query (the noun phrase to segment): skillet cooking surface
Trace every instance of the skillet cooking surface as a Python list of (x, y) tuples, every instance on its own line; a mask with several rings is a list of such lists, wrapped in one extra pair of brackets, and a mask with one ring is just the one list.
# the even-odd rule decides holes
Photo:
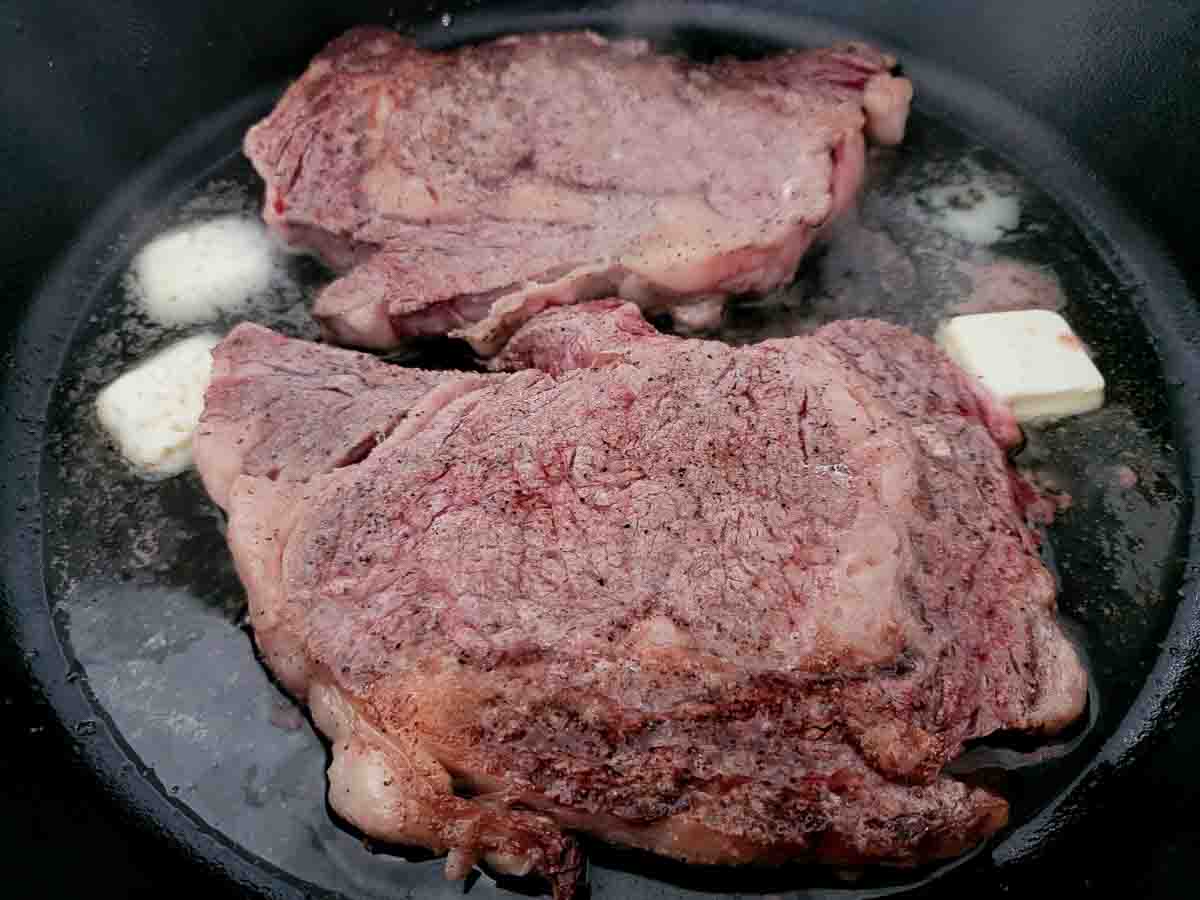
[[(1051, 749), (1047, 762), (992, 773), (1014, 804), (1014, 824), (998, 842), (960, 863), (909, 874), (871, 873), (849, 886), (827, 871), (795, 868), (763, 873), (697, 870), (614, 850), (593, 848), (590, 880), (595, 898), (782, 892), (863, 896), (904, 890), (929, 879), (958, 882), (1044, 849), (1048, 826), (1079, 814), (1101, 760), (1120, 761), (1131, 724), (1152, 718), (1171, 688), (1196, 610), (1184, 609), (1171, 636), (1192, 499), (1183, 420), (1171, 416), (1170, 399), (1199, 394), (1180, 374), (1158, 369), (1151, 333), (1167, 359), (1187, 331), (1162, 317), (1178, 286), (1142, 236), (1099, 199), (1050, 136), (995, 99), (905, 56), (919, 93), (909, 138), (898, 152), (878, 154), (860, 217), (806, 263), (796, 286), (769, 299), (734, 306), (721, 337), (739, 341), (796, 332), (832, 315), (880, 315), (927, 333), (966, 287), (969, 268), (1001, 255), (1055, 271), (1069, 300), (1065, 313), (1091, 347), (1110, 384), (1105, 411), (1034, 434), (1018, 462), (1044, 469), (1074, 500), (1050, 532), (1048, 560), (1062, 578), (1061, 608), (1080, 636), (1095, 680), (1089, 722)], [(176, 838), (285, 893), (305, 882), (353, 896), (461, 897), (462, 886), (442, 880), (441, 861), (370, 852), (324, 805), (326, 752), (303, 717), (270, 682), (241, 626), (241, 597), (218, 521), (194, 474), (156, 484), (138, 481), (103, 442), (91, 411), (96, 390), (136, 359), (183, 334), (151, 326), (133, 314), (122, 281), (131, 254), (167, 224), (258, 207), (259, 186), (237, 149), (245, 128), (268, 110), (277, 93), (271, 90), (199, 125), (101, 214), (39, 300), (22, 371), (46, 372), (17, 423), (31, 453), (13, 459), (40, 471), (44, 509), (21, 509), (33, 540), (45, 514), (45, 555), (32, 548), (24, 561), (44, 570), (69, 673), (57, 690), (61, 711), (89, 758), (140, 811), (168, 823)], [(799, 19), (753, 18), (743, 11), (733, 20), (686, 28), (685, 20), (585, 20), (588, 25), (626, 26), (692, 54), (764, 52), (778, 46), (824, 43), (844, 35)], [(1021, 199), (1023, 227), (984, 252), (946, 238), (922, 219), (918, 201), (929, 186), (970, 177)], [(249, 317), (294, 334), (313, 336), (305, 305), (324, 274), (307, 260), (293, 259), (283, 280)], [(446, 44), (548, 23), (477, 18), (424, 30), (422, 41)], [(460, 350), (433, 343), (405, 359), (428, 366), (461, 367), (470, 361)], [(1042, 744), (1017, 744), (991, 757), (1010, 762)], [(469, 894), (485, 898), (503, 893), (486, 877)], [(1133, 469), (1138, 485), (1121, 487), (1117, 466)], [(878, 266), (880, 246), (897, 251), (890, 268)], [(552, 26), (582, 24), (559, 16)]]

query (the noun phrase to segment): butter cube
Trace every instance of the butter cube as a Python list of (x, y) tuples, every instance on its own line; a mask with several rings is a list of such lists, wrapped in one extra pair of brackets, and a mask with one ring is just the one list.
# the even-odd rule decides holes
[(156, 321), (169, 326), (209, 321), (243, 306), (270, 287), (276, 268), (275, 252), (270, 238), (261, 223), (236, 216), (228, 216), (171, 231), (157, 238), (139, 253), (132, 266), (136, 291), (145, 312)]
[(963, 370), (979, 379), (992, 395), (1009, 406), (1020, 423), (1045, 422), (1098, 409), (1104, 404), (1105, 381), (1081, 343), (1061, 314), (1046, 310), (1015, 311), (958, 316), (942, 324), (936, 336), (937, 343)]
[(179, 474), (190, 466), (192, 461), (192, 436), (203, 410), (205, 392), (210, 381), (212, 365), (211, 350), (220, 340), (214, 334), (200, 334), (180, 341), (123, 374), (99, 393), (96, 404), (99, 421), (115, 442), (122, 455), (144, 476), (158, 478)]

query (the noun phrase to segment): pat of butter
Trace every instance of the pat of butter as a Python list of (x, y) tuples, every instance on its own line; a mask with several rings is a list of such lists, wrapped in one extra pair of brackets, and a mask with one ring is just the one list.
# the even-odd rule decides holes
[(145, 311), (153, 320), (168, 325), (201, 323), (238, 309), (269, 288), (275, 269), (275, 257), (270, 238), (261, 224), (236, 216), (228, 216), (195, 225), (179, 228), (158, 237), (139, 253), (132, 266), (138, 296)]
[(967, 373), (978, 378), (995, 397), (1008, 405), (1019, 422), (1028, 423), (1049, 421), (1098, 409), (1103, 405), (1105, 384), (1103, 377), (1064, 318), (1057, 313), (1045, 309), (958, 316), (939, 327), (936, 340), (953, 360)]
[(1019, 227), (1021, 215), (1021, 204), (1017, 195), (1000, 193), (983, 178), (976, 178), (966, 185), (935, 188), (922, 197), (931, 213), (930, 220), (937, 228), (965, 242), (983, 246), (994, 244)]
[(220, 341), (216, 335), (202, 334), (181, 340), (125, 373), (101, 391), (95, 403), (99, 421), (115, 442), (122, 455), (143, 475), (150, 477), (166, 477), (184, 472), (192, 463), (192, 436), (203, 410), (204, 397), (211, 375), (212, 363), (211, 350)]

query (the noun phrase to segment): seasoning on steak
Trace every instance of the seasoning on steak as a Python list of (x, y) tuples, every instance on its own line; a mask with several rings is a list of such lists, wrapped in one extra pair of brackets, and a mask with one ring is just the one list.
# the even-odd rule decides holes
[(724, 294), (765, 290), (789, 279), (821, 226), (852, 202), (864, 172), (864, 133), (885, 145), (902, 139), (913, 87), (889, 72), (895, 60), (861, 44), (783, 54), (756, 61), (723, 60), (707, 65), (652, 53), (645, 40), (608, 41), (592, 33), (522, 35), (448, 52), (427, 51), (388, 29), (359, 28), (332, 42), (245, 140), (246, 153), (266, 182), (265, 219), (291, 244), (314, 251), (344, 276), (321, 293), (314, 310), (329, 339), (374, 349), (392, 346), (406, 336), (454, 333), (467, 338), (483, 355), (493, 353), (522, 321), (546, 307), (617, 294), (650, 310), (674, 309), (678, 325), (701, 327), (719, 319)]
[(961, 854), (1006, 823), (1005, 799), (942, 771), (968, 741), (1004, 729), (1051, 734), (1073, 720), (1085, 703), (1085, 673), (1055, 619), (1055, 590), (1017, 507), (1001, 442), (1017, 434), (1010, 417), (982, 406), (965, 378), (934, 345), (899, 327), (864, 320), (833, 323), (813, 335), (739, 347), (656, 334), (629, 303), (602, 301), (545, 312), (522, 327), (493, 365), (516, 373), (436, 373), (394, 367), (363, 354), (284, 338), (256, 325), (239, 325), (219, 346), (195, 454), (208, 491), (229, 514), (228, 539), (249, 600), (256, 642), (285, 687), (307, 704), (333, 748), (328, 797), (334, 810), (374, 838), (449, 852), (448, 874), (462, 876), (478, 861), (508, 873), (540, 872), (561, 899), (571, 896), (580, 860), (572, 830), (697, 863), (918, 863)]

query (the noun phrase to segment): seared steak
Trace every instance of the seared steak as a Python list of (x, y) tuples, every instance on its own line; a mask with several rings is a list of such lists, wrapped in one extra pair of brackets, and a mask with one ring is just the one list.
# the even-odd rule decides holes
[(249, 131), (244, 149), (267, 185), (265, 217), (288, 242), (316, 253), (344, 275), (321, 294), (314, 311), (330, 338), (353, 345), (384, 349), (408, 335), (457, 333), (468, 338), (481, 353), (492, 354), (521, 322), (544, 307), (617, 294), (652, 310), (673, 308), (680, 325), (702, 326), (720, 315), (723, 294), (764, 290), (790, 278), (819, 228), (852, 202), (864, 170), (864, 133), (885, 144), (901, 140), (912, 92), (909, 81), (888, 74), (894, 60), (860, 44), (781, 54), (755, 62), (725, 60), (705, 65), (653, 53), (640, 39), (611, 42), (591, 33), (525, 35), (449, 52), (429, 52), (387, 29), (365, 28), (351, 31), (322, 51), (267, 118)]
[(329, 802), (342, 816), (376, 838), (449, 852), (448, 873), (461, 876), (478, 860), (507, 872), (544, 874), (560, 898), (570, 896), (580, 861), (571, 830), (699, 863), (917, 863), (959, 854), (1006, 823), (1007, 802), (942, 772), (967, 741), (1003, 729), (1050, 733), (1073, 721), (1085, 703), (1085, 674), (1056, 622), (1054, 584), (1021, 517), (1002, 446), (1016, 437), (1012, 418), (980, 401), (959, 371), (928, 341), (879, 321), (841, 321), (814, 334), (741, 348), (656, 334), (631, 304), (603, 301), (545, 312), (521, 328), (492, 366), (517, 373), (435, 373), (394, 367), (359, 353), (284, 338), (256, 325), (240, 325), (220, 344), (195, 453), (207, 489), (229, 515), (228, 541), (249, 596), (251, 623), (266, 661), (333, 743)]

